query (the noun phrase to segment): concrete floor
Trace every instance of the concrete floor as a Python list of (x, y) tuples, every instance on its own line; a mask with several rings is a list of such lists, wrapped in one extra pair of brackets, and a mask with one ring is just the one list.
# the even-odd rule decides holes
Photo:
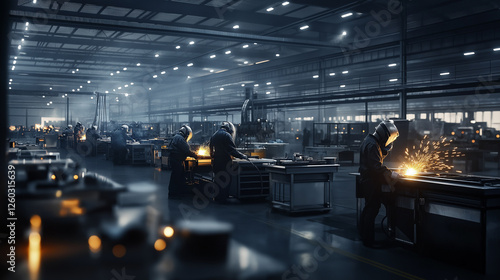
[[(257, 259), (249, 265), (242, 265), (241, 254), (239, 261), (242, 273), (237, 273), (227, 279), (439, 279), (443, 280), (482, 279), (499, 279), (494, 276), (487, 276), (441, 261), (420, 255), (413, 251), (395, 246), (383, 249), (372, 249), (364, 247), (358, 237), (356, 226), (356, 206), (354, 177), (348, 174), (357, 171), (357, 166), (341, 166), (336, 176), (332, 192), (333, 208), (330, 213), (313, 213), (294, 215), (273, 211), (267, 200), (242, 202), (234, 199), (227, 204), (210, 203), (201, 206), (190, 196), (179, 199), (168, 199), (168, 184), (171, 172), (148, 166), (115, 166), (101, 157), (94, 158), (90, 157), (82, 161), (88, 170), (109, 177), (117, 182), (131, 186), (132, 190), (139, 191), (143, 188), (153, 190), (154, 196), (153, 206), (160, 212), (163, 224), (174, 224), (186, 218), (193, 220), (215, 220), (230, 223), (233, 227), (231, 246), (238, 246), (240, 254), (245, 247)], [(97, 279), (166, 279), (160, 269), (167, 265), (164, 256), (158, 256), (149, 260), (149, 256), (137, 255), (130, 260), (97, 263), (80, 261), (81, 257), (71, 257), (59, 252), (51, 255), (46, 262), (42, 259), (42, 264), (39, 277), (30, 279)], [(192, 269), (198, 270), (196, 275), (208, 275), (210, 267), (201, 265)], [(380, 228), (376, 238), (381, 240), (385, 238)], [(28, 279), (21, 276), (25, 273), (7, 279)], [(485, 172), (493, 176), (498, 176), (498, 171)], [(383, 209), (377, 219), (382, 220)], [(207, 279), (217, 279), (217, 277), (207, 277)], [(64, 263), (63, 267), (54, 265)], [(148, 259), (146, 263), (138, 261)]]

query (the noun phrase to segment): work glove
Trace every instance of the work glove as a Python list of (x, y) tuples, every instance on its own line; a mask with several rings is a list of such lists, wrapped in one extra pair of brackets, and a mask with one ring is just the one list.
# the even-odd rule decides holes
[(392, 171), (391, 175), (391, 179), (393, 180), (397, 180), (401, 178), (402, 178), (404, 177), (400, 174), (394, 171)]

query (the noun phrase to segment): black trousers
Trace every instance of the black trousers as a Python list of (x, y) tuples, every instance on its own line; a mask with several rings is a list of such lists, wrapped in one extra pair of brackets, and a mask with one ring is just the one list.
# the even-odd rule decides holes
[(112, 147), (113, 155), (113, 163), (117, 165), (124, 164), (125, 164), (127, 154), (127, 150), (126, 146), (114, 146), (116, 147)]
[(179, 195), (185, 190), (186, 178), (185, 179), (184, 165), (182, 160), (172, 159), (174, 158), (169, 158), (169, 162), (171, 169), (171, 175), (169, 185), (169, 196), (172, 195)]
[(229, 192), (232, 181), (231, 180), (231, 175), (229, 171), (231, 167), (232, 161), (231, 159), (228, 160), (227, 158), (219, 159), (215, 158), (213, 161), (213, 165), (214, 179), (216, 184), (219, 188), (219, 192), (215, 198), (216, 201), (222, 201), (226, 200), (229, 196)]
[(379, 212), (381, 206), (383, 203), (386, 209), (387, 216), (387, 220), (390, 227), (392, 224), (392, 217), (393, 201), (391, 193), (386, 193), (381, 191), (381, 185), (365, 183), (364, 188), (363, 186), (365, 197), (365, 205), (362, 211), (360, 219), (360, 226), (359, 231), (364, 244), (367, 245), (372, 245), (374, 241), (375, 237), (375, 220)]

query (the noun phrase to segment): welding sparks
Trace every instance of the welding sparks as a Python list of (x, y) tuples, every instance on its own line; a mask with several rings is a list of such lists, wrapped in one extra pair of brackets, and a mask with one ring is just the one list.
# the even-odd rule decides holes
[(457, 157), (462, 156), (461, 152), (456, 151), (457, 147), (454, 147), (452, 150), (445, 148), (450, 146), (450, 142), (445, 140), (447, 138), (442, 137), (437, 141), (432, 141), (425, 135), (418, 146), (419, 147), (413, 146), (411, 153), (407, 147), (405, 153), (405, 161), (401, 166), (405, 174), (409, 176), (416, 175), (421, 172), (443, 172), (448, 173), (455, 167), (449, 164), (451, 159)]
[(202, 146), (202, 148), (201, 146), (197, 152), (197, 155), (200, 156), (207, 156), (209, 155), (209, 151), (208, 147)]

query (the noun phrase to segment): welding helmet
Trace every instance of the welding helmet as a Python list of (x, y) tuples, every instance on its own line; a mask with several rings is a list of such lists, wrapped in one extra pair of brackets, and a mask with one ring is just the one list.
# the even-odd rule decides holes
[(128, 131), (128, 127), (129, 128), (127, 125), (122, 125), (121, 128), (122, 129), (126, 131)]
[(189, 142), (193, 135), (192, 130), (188, 125), (184, 125), (179, 129), (179, 133), (183, 136), (187, 143), (188, 142)]
[(399, 135), (398, 129), (397, 128), (392, 120), (388, 121), (382, 121), (375, 129), (375, 131), (373, 135), (377, 138), (380, 144), (384, 147), (389, 145), (395, 141)]
[(236, 130), (234, 126), (231, 122), (225, 121), (223, 122), (222, 123), (221, 128), (223, 129), (230, 134), (233, 139), (234, 140), (236, 136)]

